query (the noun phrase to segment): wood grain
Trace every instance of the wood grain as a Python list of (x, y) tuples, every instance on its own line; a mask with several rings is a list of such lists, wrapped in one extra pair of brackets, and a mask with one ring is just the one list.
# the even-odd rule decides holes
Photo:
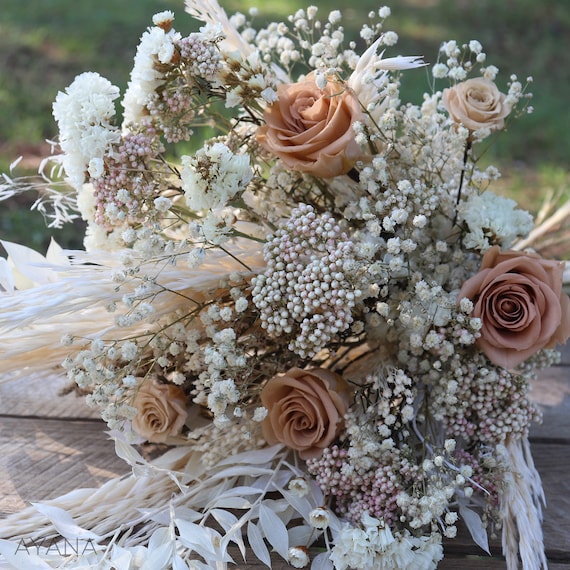
[(47, 419), (3, 417), (0, 422), (0, 471), (1, 491), (0, 510), (2, 515), (20, 510), (30, 502), (54, 498), (76, 488), (87, 487), (98, 487), (111, 478), (130, 472), (130, 467), (115, 454), (114, 445), (105, 433), (105, 424), (101, 421), (73, 421), (54, 419)]

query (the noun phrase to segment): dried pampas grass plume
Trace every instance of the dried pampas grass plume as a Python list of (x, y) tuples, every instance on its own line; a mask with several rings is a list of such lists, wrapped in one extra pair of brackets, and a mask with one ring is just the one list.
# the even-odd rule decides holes
[(211, 293), (226, 287), (232, 275), (239, 272), (241, 279), (248, 281), (265, 267), (260, 243), (247, 239), (238, 239), (225, 246), (205, 250), (201, 264), (196, 269), (183, 261), (173, 264), (172, 259), (165, 256), (159, 259), (144, 260), (133, 257), (129, 266), (136, 268), (134, 275), (118, 282), (116, 276), (124, 270), (122, 252), (69, 252), (73, 257), (70, 265), (47, 265), (37, 271), (49, 269), (57, 279), (26, 289), (0, 292), (0, 348), (4, 378), (10, 378), (9, 374), (26, 374), (58, 368), (71, 350), (62, 344), (62, 336), (89, 341), (95, 339), (115, 340), (137, 335), (148, 328), (148, 321), (131, 323), (127, 326), (117, 324), (117, 314), (109, 308), (121, 306), (124, 296), (132, 294), (142, 282), (160, 282), (160, 292), (152, 295), (153, 320), (157, 321), (178, 309), (182, 303), (192, 308), (204, 302)]

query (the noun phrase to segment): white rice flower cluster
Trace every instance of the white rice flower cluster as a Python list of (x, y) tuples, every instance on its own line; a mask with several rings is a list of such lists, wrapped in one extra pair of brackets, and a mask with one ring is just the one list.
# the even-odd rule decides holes
[(292, 214), (287, 223), (280, 228), (264, 247), (264, 253), (267, 263), (267, 271), (253, 280), (252, 300), (259, 310), (263, 326), (271, 336), (288, 335), (297, 330), (297, 334), (290, 344), (290, 349), (304, 357), (312, 356), (350, 326), (352, 319), (351, 311), (362, 292), (355, 285), (359, 264), (355, 257), (353, 244), (332, 216), (325, 214), (318, 216), (311, 206), (301, 205)]
[(483, 252), (495, 245), (499, 245), (503, 248), (509, 248), (517, 238), (528, 235), (533, 226), (533, 217), (527, 211), (519, 209), (517, 204), (514, 200), (499, 196), (490, 191), (486, 191), (481, 194), (472, 196), (460, 205), (459, 211), (469, 230), (462, 239), (466, 249), (475, 249)]
[(53, 114), (59, 129), (59, 144), (64, 153), (61, 161), (68, 181), (79, 193), (85, 180), (86, 170), (95, 179), (103, 173), (103, 160), (106, 154), (112, 153), (112, 146), (120, 140), (120, 134), (116, 127), (112, 126), (111, 121), (115, 114), (114, 100), (119, 97), (119, 89), (97, 73), (88, 72), (78, 75), (65, 92), (58, 93), (53, 106)]

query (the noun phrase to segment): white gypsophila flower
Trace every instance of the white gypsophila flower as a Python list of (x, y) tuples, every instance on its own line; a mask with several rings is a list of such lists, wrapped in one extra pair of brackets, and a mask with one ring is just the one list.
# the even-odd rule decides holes
[(432, 74), (435, 79), (441, 79), (447, 77), (449, 70), (449, 68), (443, 63), (440, 62), (435, 64), (432, 68)]
[(167, 32), (161, 28), (156, 26), (147, 30), (141, 37), (134, 60), (129, 83), (122, 102), (124, 109), (124, 125), (135, 124), (143, 118), (145, 107), (150, 101), (156, 90), (164, 81), (163, 73), (157, 69), (156, 63), (169, 64), (175, 52), (174, 43), (181, 36), (172, 30)]
[(527, 235), (533, 227), (533, 218), (527, 211), (517, 208), (517, 204), (514, 200), (499, 196), (487, 190), (481, 194), (473, 196), (459, 206), (460, 213), (469, 229), (463, 240), (466, 248), (479, 250), (483, 252), (495, 245), (499, 245), (504, 248), (509, 248), (516, 238)]
[(97, 73), (87, 72), (77, 76), (65, 92), (59, 92), (53, 105), (53, 115), (59, 127), (59, 143), (63, 153), (61, 162), (66, 174), (66, 179), (76, 190), (80, 190), (85, 180), (85, 173), (88, 168), (93, 177), (101, 176), (103, 170), (102, 166), (103, 158), (110, 152), (112, 145), (120, 141), (120, 134), (117, 128), (109, 123), (115, 115), (114, 101), (119, 95), (119, 88)]
[(379, 47), (385, 43), (383, 35), (370, 45), (366, 51), (361, 55), (355, 68), (348, 80), (348, 86), (353, 90), (363, 107), (371, 113), (373, 119), (377, 120), (385, 109), (382, 103), (386, 97), (385, 89), (388, 82), (388, 71), (408, 69), (425, 65), (422, 59), (416, 56), (400, 56), (392, 58), (382, 58), (384, 52), (378, 53)]
[(252, 418), (254, 422), (256, 422), (260, 423), (266, 418), (268, 414), (268, 409), (263, 406), (258, 406), (254, 411), (253, 417)]
[(218, 142), (199, 149), (193, 157), (183, 156), (181, 177), (187, 205), (194, 211), (212, 210), (223, 206), (239, 192), (244, 189), (253, 177), (248, 155), (235, 155), (224, 143)]
[(387, 46), (395, 46), (398, 41), (398, 34), (392, 31), (388, 31), (383, 34), (382, 41), (382, 43)]
[(163, 212), (163, 213), (168, 211), (172, 205), (172, 201), (169, 198), (162, 196), (158, 197), (154, 200), (154, 205), (157, 211), (159, 212)]

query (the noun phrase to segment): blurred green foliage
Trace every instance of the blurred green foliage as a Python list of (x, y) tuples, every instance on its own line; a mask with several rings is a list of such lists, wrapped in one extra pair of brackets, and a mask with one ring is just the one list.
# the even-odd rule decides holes
[[(392, 16), (387, 20), (386, 28), (397, 32), (401, 41), (385, 55), (423, 55), (427, 62), (435, 63), (439, 46), (443, 40), (456, 39), (460, 44), (478, 38), (488, 55), (488, 63), (500, 67), (499, 86), (505, 89), (510, 73), (516, 73), (523, 84), (527, 76), (533, 76), (534, 113), (515, 121), (509, 131), (499, 136), (488, 157), (510, 170), (567, 169), (570, 146), (570, 2), (563, 0), (401, 0), (379, 2), (372, 0), (321, 0), (312, 2), (319, 6), (319, 17), (324, 20), (330, 10), (341, 9), (347, 36), (355, 39), (370, 10), (376, 10), (385, 3), (392, 8)], [(79, 72), (97, 71), (125, 90), (139, 37), (149, 24), (154, 13), (168, 9), (175, 11), (175, 28), (186, 34), (198, 25), (184, 12), (183, 0), (20, 0), (2, 0), (0, 19), (0, 171), (6, 171), (10, 162), (20, 154), (38, 156), (48, 151), (43, 140), (56, 137), (56, 128), (51, 115), (51, 105), (58, 91), (64, 89)], [(43, 249), (51, 233), (66, 245), (82, 232), (80, 227), (67, 228), (64, 232), (46, 232), (40, 213), (24, 214), (20, 211), (27, 204), (20, 202), (13, 205), (0, 202), (0, 237)], [(282, 19), (309, 4), (296, 0), (220, 0), (228, 13), (259, 7), (258, 23)], [(402, 99), (418, 103), (429, 84), (425, 70), (414, 70), (403, 75)], [(517, 182), (516, 191), (525, 194), (525, 187)]]

